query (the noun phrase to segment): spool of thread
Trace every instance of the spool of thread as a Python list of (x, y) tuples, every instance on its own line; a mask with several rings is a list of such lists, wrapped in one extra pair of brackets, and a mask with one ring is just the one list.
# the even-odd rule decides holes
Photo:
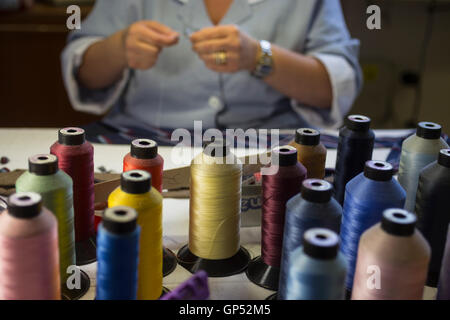
[(405, 209), (413, 213), (415, 209), (416, 194), (420, 172), (423, 168), (432, 162), (437, 160), (438, 156), (440, 150), (449, 147), (445, 141), (440, 137), (441, 133), (441, 125), (430, 122), (419, 122), (416, 133), (405, 140), (402, 145), (402, 150), (400, 160), (398, 176), (398, 180), (407, 193), (405, 205)]
[[(149, 172), (152, 178), (152, 186), (161, 193), (163, 186), (163, 170), (164, 160), (158, 153), (158, 146), (155, 141), (148, 139), (136, 139), (132, 141), (130, 152), (123, 158), (123, 170), (124, 172), (132, 170), (143, 170)], [(176, 256), (168, 249), (163, 246), (163, 275), (166, 276), (175, 270), (176, 266)]]
[(75, 225), (76, 256), (78, 265), (90, 263), (96, 260), (95, 253), (96, 255), (95, 245), (91, 238), (94, 236), (94, 169), (93, 156), (94, 152), (91, 144), (85, 140), (85, 133), (83, 129), (70, 127), (68, 128), (60, 129), (58, 133), (58, 141), (51, 146), (50, 152), (58, 157), (58, 162), (59, 168), (70, 176), (73, 181), (73, 194)]
[(191, 186), (189, 244), (189, 248), (192, 253), (201, 258), (214, 260), (227, 259), (236, 254), (240, 246), (240, 220), (241, 198), (242, 165), (226, 145), (219, 145), (210, 142), (205, 148), (193, 161), (191, 165)]
[(343, 212), (343, 216), (341, 230), (341, 250), (346, 257), (348, 264), (348, 269), (346, 281), (346, 289), (350, 292), (352, 288), (359, 242), (360, 238), (364, 231), (381, 221), (384, 210), (390, 208), (403, 208), (406, 195), (405, 192), (398, 182), (393, 177), (393, 168), (391, 164), (383, 161), (375, 161), (371, 160), (366, 162), (364, 172), (359, 174), (347, 184)]
[(447, 235), (447, 229), (450, 222), (449, 195), (450, 197), (450, 149), (442, 149), (439, 153), (438, 160), (430, 164), (423, 169), (420, 174), (418, 186), (415, 211), (418, 218), (417, 226), (429, 243), (432, 251), (428, 273), (427, 286), (436, 287), (438, 283)]
[(337, 234), (331, 230), (320, 228), (314, 228), (304, 232), (303, 246), (293, 251), (290, 264), (288, 267), (288, 276), (285, 296), (287, 300), (343, 300), (345, 295), (344, 285), (346, 273), (346, 262), (345, 258), (339, 251), (339, 238)]
[(423, 291), (427, 275), (428, 264), (430, 259), (430, 248), (426, 240), (415, 227), (416, 221), (415, 215), (405, 210), (399, 209), (389, 209), (384, 211), (382, 221), (364, 232), (360, 239), (352, 298), (356, 300), (421, 300), (423, 296)]
[(28, 158), (29, 170), (21, 175), (16, 182), (16, 192), (35, 192), (41, 195), (43, 204), (47, 208), (54, 214), (58, 222), (59, 258), (61, 284), (66, 292), (66, 281), (70, 273), (67, 273), (68, 267), (76, 264), (75, 252), (73, 199), (72, 190), (72, 179), (64, 172), (58, 169), (58, 159), (55, 155), (47, 154), (40, 154)]
[(138, 265), (140, 228), (137, 224), (137, 214), (135, 210), (129, 207), (121, 206), (118, 206), (104, 210), (102, 224), (99, 227), (97, 237), (97, 254), (98, 260), (97, 275), (96, 300), (135, 300), (137, 296)]
[(231, 152), (229, 146), (223, 141), (215, 141), (204, 146), (203, 152), (196, 156), (191, 163), (189, 239), (188, 245), (178, 251), (178, 263), (194, 274), (197, 270), (205, 270), (210, 277), (226, 276), (242, 272), (247, 266), (250, 258), (248, 252), (240, 246), (240, 222), (242, 165), (238, 158)]
[(365, 116), (359, 115), (351, 115), (346, 118), (344, 127), (339, 130), (339, 140), (337, 152), (336, 169), (334, 181), (335, 197), (342, 206), (344, 200), (346, 184), (357, 175), (363, 171), (364, 169), (365, 162), (371, 159), (372, 155), (375, 136), (373, 132), (370, 128), (371, 119)]
[(339, 234), (342, 213), (342, 209), (338, 202), (332, 197), (333, 189), (331, 184), (325, 180), (313, 179), (303, 180), (301, 193), (291, 198), (286, 205), (286, 211), (282, 254), (280, 278), (278, 294), (278, 299), (282, 300), (286, 300), (286, 290), (288, 278), (288, 272), (293, 252), (303, 244), (303, 236), (306, 230), (313, 228), (327, 228)]
[(149, 172), (152, 178), (152, 186), (157, 189), (161, 194), (162, 190), (162, 181), (164, 160), (158, 153), (158, 146), (155, 141), (148, 139), (136, 139), (131, 142), (131, 148), (129, 153), (123, 158), (123, 170), (124, 172), (132, 170), (143, 170)]
[(137, 222), (141, 229), (140, 240), (139, 245), (140, 249), (138, 273), (138, 289), (137, 298), (140, 300), (156, 300), (161, 296), (162, 292), (162, 196), (156, 189), (151, 187), (151, 176), (148, 172), (141, 170), (133, 170), (122, 173), (121, 178), (121, 185), (110, 194), (108, 200), (108, 207), (123, 206), (131, 207), (136, 210), (138, 214), (138, 218)]
[(440, 274), (439, 285), (437, 295), (437, 300), (450, 300), (450, 224), (448, 227), (447, 240), (442, 266)]
[(17, 193), (10, 196), (8, 209), (0, 215), (0, 270), (1, 274), (0, 281), (0, 300), (59, 300), (61, 297), (59, 267), (57, 221), (53, 214), (42, 206), (41, 196), (36, 193), (29, 192), (25, 193)]
[(250, 280), (258, 285), (271, 290), (277, 290), (279, 281), (284, 224), (285, 220), (286, 202), (292, 197), (300, 192), (302, 183), (306, 176), (307, 172), (305, 167), (297, 161), (297, 150), (293, 147), (287, 146), (283, 146), (272, 150), (272, 163), (268, 170), (270, 174), (262, 175), (262, 203), (261, 214), (262, 218), (261, 227), (261, 256), (254, 259), (249, 265), (246, 273)]
[(325, 175), (325, 171), (326, 159), (327, 151), (325, 147), (320, 141), (320, 132), (316, 130), (309, 128), (301, 128), (296, 131), (295, 140), (291, 144), (297, 151), (298, 161), (307, 168), (308, 178), (324, 179)]

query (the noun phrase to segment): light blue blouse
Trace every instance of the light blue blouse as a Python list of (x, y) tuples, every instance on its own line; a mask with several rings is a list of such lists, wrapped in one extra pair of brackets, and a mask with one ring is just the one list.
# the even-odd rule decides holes
[[(235, 0), (220, 24), (236, 24), (249, 35), (260, 40), (264, 39), (288, 49), (315, 57), (323, 63), (329, 74), (333, 91), (333, 103), (330, 110), (320, 110), (290, 99), (260, 80), (253, 77), (247, 72), (220, 75), (208, 69), (193, 51), (187, 35), (192, 32), (212, 25), (202, 0), (97, 0), (92, 12), (81, 24), (81, 30), (76, 30), (69, 35), (68, 44), (62, 54), (62, 66), (65, 84), (73, 107), (77, 110), (99, 114), (109, 111), (104, 121), (114, 125), (125, 126), (129, 125), (192, 129), (194, 120), (203, 120), (203, 128), (216, 127), (217, 121), (222, 125), (234, 128), (292, 128), (306, 126), (333, 128), (341, 125), (343, 117), (349, 110), (361, 86), (361, 74), (358, 62), (359, 41), (351, 38), (346, 27), (339, 0)], [(147, 71), (126, 69), (121, 80), (104, 90), (87, 90), (76, 79), (77, 69), (82, 61), (84, 51), (92, 44), (133, 23), (143, 19), (158, 21), (179, 32), (181, 36), (178, 44), (162, 51), (155, 66)], [(223, 90), (220, 89), (219, 76), (223, 77)]]

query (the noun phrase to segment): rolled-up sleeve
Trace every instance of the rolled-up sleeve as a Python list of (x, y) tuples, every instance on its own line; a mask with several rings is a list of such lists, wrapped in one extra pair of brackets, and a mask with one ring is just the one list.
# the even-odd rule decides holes
[(86, 50), (93, 44), (124, 28), (134, 20), (138, 20), (139, 8), (139, 1), (105, 0), (97, 0), (93, 9), (87, 18), (81, 22), (81, 30), (76, 30), (70, 33), (68, 38), (68, 42), (61, 55), (62, 74), (64, 83), (70, 102), (75, 110), (96, 114), (103, 114), (113, 105), (121, 95), (128, 81), (130, 72), (128, 69), (124, 70), (121, 78), (108, 87), (96, 90), (92, 90), (85, 87), (77, 79), (78, 69), (82, 63), (83, 57)]
[(312, 17), (303, 53), (309, 56), (313, 56), (323, 64), (328, 73), (331, 84), (332, 92), (332, 102), (331, 109), (326, 110), (303, 105), (301, 103), (294, 101), (294, 109), (307, 121), (313, 125), (324, 128), (337, 128), (341, 126), (343, 122), (343, 118), (349, 111), (362, 86), (362, 78), (361, 71), (358, 60), (359, 50), (359, 40), (351, 38), (347, 28), (340, 4), (338, 0), (318, 0)]

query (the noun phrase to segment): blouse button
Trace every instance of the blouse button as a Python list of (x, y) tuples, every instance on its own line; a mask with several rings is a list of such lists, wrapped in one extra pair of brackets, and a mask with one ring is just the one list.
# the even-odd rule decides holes
[(223, 104), (220, 98), (216, 96), (211, 96), (209, 99), (208, 103), (210, 107), (218, 111), (222, 110), (223, 108)]

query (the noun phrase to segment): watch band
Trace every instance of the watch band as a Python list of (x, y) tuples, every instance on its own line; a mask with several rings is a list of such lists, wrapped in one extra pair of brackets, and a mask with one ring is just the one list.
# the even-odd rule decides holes
[(261, 40), (260, 43), (261, 56), (258, 59), (256, 67), (252, 74), (254, 76), (261, 79), (267, 76), (272, 72), (273, 68), (273, 62), (272, 51), (270, 42), (269, 42), (265, 40)]

